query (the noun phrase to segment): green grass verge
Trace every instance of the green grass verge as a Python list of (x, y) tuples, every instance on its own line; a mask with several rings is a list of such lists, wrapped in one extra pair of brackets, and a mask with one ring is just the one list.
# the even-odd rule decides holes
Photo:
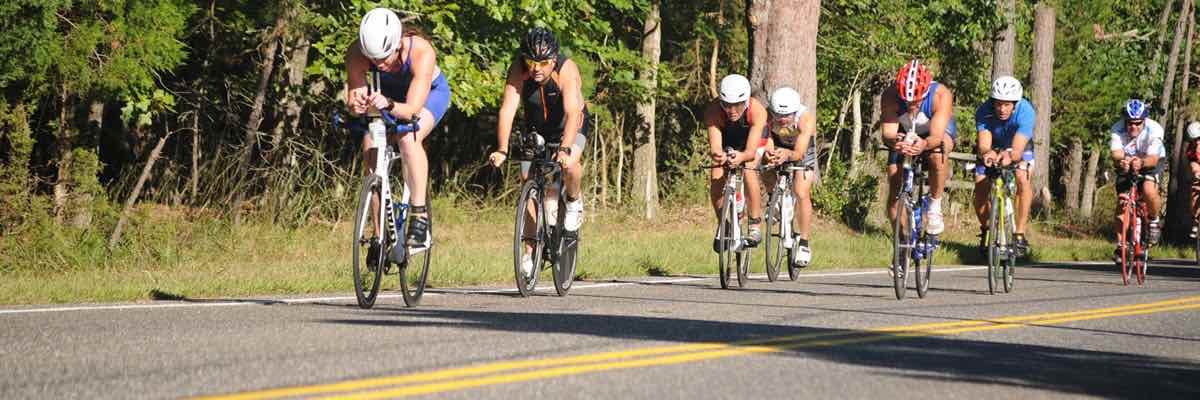
[[(156, 206), (139, 209), (139, 221), (122, 247), (112, 253), (102, 250), (103, 240), (90, 239), (88, 233), (66, 234), (57, 231), (33, 232), (1, 238), (0, 304), (69, 303), (332, 293), (352, 292), (348, 222), (318, 223), (292, 230), (261, 222), (233, 225), (211, 216), (185, 215)], [(710, 247), (714, 222), (711, 211), (698, 206), (665, 210), (660, 218), (649, 222), (634, 219), (619, 211), (589, 212), (584, 229), (578, 274), (585, 280), (651, 275), (716, 274), (716, 258)], [(467, 210), (434, 203), (438, 212), (435, 228), (436, 243), (430, 283), (434, 288), (488, 284), (512, 285), (511, 237), (513, 213), (506, 209)], [(890, 261), (890, 241), (884, 234), (855, 232), (840, 224), (822, 220), (813, 228), (814, 270), (837, 268), (882, 268)], [(1035, 247), (1032, 262), (1103, 260), (1111, 255), (1111, 243), (1101, 238), (1061, 238), (1034, 232), (1030, 237)], [(949, 226), (935, 260), (938, 265), (977, 263), (974, 225), (962, 218), (948, 218)], [(1157, 258), (1191, 258), (1189, 250), (1162, 246), (1153, 252)], [(756, 249), (753, 270), (764, 271), (762, 250)], [(389, 290), (398, 286), (395, 276), (384, 282)]]

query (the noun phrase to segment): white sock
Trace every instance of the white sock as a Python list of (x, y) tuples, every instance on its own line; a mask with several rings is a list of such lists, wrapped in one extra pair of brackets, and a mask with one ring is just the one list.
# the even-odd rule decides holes
[(940, 212), (941, 205), (940, 202), (940, 198), (935, 198), (931, 197), (930, 200), (931, 200), (929, 204), (929, 211), (932, 212)]

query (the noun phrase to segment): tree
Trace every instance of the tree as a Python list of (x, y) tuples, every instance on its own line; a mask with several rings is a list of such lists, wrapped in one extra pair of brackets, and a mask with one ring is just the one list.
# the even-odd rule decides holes
[[(1186, 107), (1177, 106), (1177, 110), (1173, 115), (1177, 121), (1163, 121), (1166, 126), (1165, 130), (1172, 136), (1174, 145), (1170, 160), (1171, 177), (1168, 188), (1167, 207), (1167, 231), (1170, 237), (1183, 238), (1191, 227), (1190, 208), (1190, 185), (1185, 184), (1189, 179), (1190, 173), (1188, 163), (1182, 150), (1186, 123), (1183, 117), (1185, 113), (1179, 111)], [(1185, 0), (1180, 22), (1186, 26), (1186, 49), (1182, 73), (1181, 98), (1187, 101), (1191, 74), (1190, 69), (1194, 28), (1194, 3), (1190, 0)], [(1168, 85), (1173, 81), (1173, 71), (1168, 71)], [(1172, 45), (1174, 51), (1178, 43)], [(1166, 101), (1170, 101), (1168, 96)], [(1168, 116), (1173, 114), (1164, 114)]]
[(657, 165), (656, 157), (657, 153), (655, 134), (655, 109), (656, 105), (654, 92), (657, 87), (657, 72), (661, 51), (661, 19), (659, 13), (660, 1), (653, 0), (644, 23), (642, 46), (642, 55), (648, 66), (640, 73), (641, 79), (649, 85), (650, 92), (645, 101), (638, 104), (637, 111), (642, 118), (642, 123), (636, 131), (633, 166), (633, 192), (643, 209), (643, 218), (650, 219), (655, 217), (658, 206), (658, 185), (656, 177)]
[(818, 27), (820, 16), (820, 0), (772, 0), (766, 53), (753, 61), (755, 63), (764, 63), (763, 93), (767, 93), (781, 86), (791, 86), (799, 92), (804, 103), (815, 109), (817, 104), (816, 48)]
[(1001, 76), (1012, 76), (1014, 73), (1014, 60), (1016, 36), (1016, 19), (1015, 0), (1000, 0), (996, 3), (1002, 8), (1003, 12), (1004, 24), (1001, 30), (996, 32), (993, 43), (992, 72), (992, 81)]
[[(1053, 83), (1055, 27), (1055, 8), (1041, 1), (1036, 7), (1034, 29), (1035, 45), (1033, 51), (1033, 64), (1031, 74), (1033, 93), (1033, 103), (1037, 113), (1034, 142), (1035, 146), (1035, 166), (1033, 187), (1036, 193), (1049, 193), (1043, 190), (1048, 187), (1050, 167), (1052, 98)], [(1042, 207), (1051, 207), (1051, 199), (1040, 196)], [(1074, 205), (1078, 198), (1072, 197), (1066, 202), (1070, 205)], [(1079, 187), (1077, 181), (1073, 187)]]

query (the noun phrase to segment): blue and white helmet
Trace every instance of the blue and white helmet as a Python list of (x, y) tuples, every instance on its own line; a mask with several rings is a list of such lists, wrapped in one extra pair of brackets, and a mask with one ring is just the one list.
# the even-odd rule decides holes
[(1123, 114), (1124, 120), (1131, 120), (1144, 119), (1149, 116), (1149, 107), (1141, 99), (1130, 99), (1125, 105)]

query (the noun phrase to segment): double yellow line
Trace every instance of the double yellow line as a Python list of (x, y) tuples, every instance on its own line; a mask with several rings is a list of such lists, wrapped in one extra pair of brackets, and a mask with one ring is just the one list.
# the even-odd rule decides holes
[(589, 354), (555, 358), (502, 362), (405, 375), (345, 381), (337, 383), (274, 389), (211, 397), (207, 399), (268, 399), (292, 397), (319, 397), (331, 399), (374, 399), (438, 393), (477, 387), (606, 371), (688, 363), (742, 355), (772, 353), (801, 348), (821, 347), (919, 337), (1059, 324), (1067, 322), (1194, 309), (1200, 308), (1200, 295), (1156, 302), (1077, 311), (1006, 317), (991, 319), (933, 323), (879, 328), (862, 331), (825, 332), (723, 343), (698, 343)]

